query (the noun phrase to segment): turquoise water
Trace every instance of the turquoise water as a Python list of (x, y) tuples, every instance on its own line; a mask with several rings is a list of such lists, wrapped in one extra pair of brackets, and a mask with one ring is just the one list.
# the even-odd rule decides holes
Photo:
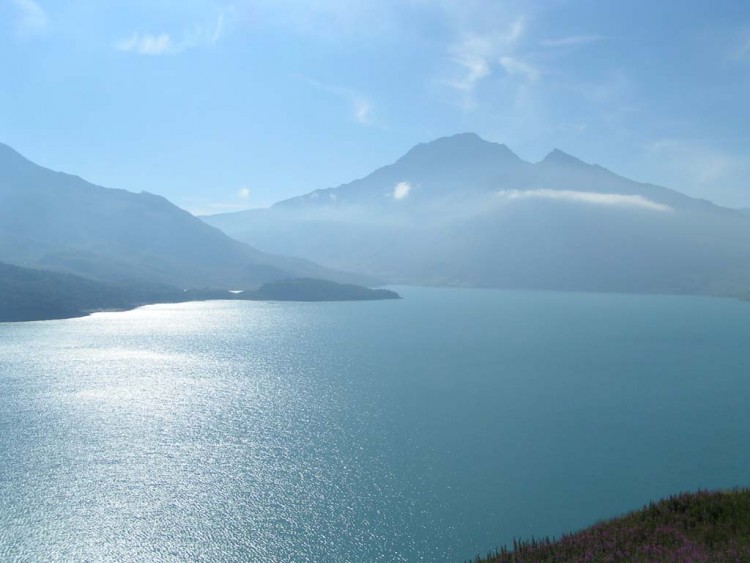
[(218, 302), (151, 306), (125, 313), (106, 313), (75, 320), (0, 325), (0, 561), (150, 561), (461, 561), (518, 537), (561, 533), (640, 506), (649, 500), (683, 490), (750, 485), (750, 303), (702, 298), (400, 288), (403, 301), (315, 304)]

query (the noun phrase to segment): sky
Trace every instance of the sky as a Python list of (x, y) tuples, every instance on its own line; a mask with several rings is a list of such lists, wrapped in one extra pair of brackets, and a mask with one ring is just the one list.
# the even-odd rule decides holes
[(207, 214), (266, 206), (285, 198), (351, 181), (394, 161), (418, 143), (461, 132), (475, 132), (488, 140), (505, 144), (525, 160), (538, 161), (555, 147), (635, 180), (655, 183), (724, 205), (750, 208), (750, 3), (745, 0), (574, 0), (307, 0), (75, 0), (0, 0), (0, 140), (43, 166), (76, 174), (100, 185), (159, 194), (194, 213)]

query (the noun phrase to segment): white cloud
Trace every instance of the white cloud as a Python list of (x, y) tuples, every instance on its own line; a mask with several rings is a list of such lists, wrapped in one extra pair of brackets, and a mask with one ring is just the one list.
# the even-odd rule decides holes
[(498, 192), (498, 196), (508, 200), (529, 199), (543, 199), (576, 202), (599, 205), (632, 207), (658, 211), (672, 211), (671, 207), (650, 200), (640, 195), (609, 194), (594, 192), (563, 190), (541, 189), (537, 190), (507, 190)]
[(477, 31), (486, 28), (486, 22), (475, 21), (466, 29), (459, 32), (461, 39), (449, 46), (450, 59), (457, 67), (452, 78), (446, 83), (462, 95), (462, 105), (464, 109), (472, 109), (475, 105), (474, 92), (483, 79), (491, 75), (494, 67), (499, 64), (504, 67), (502, 60), (509, 65), (516, 62), (513, 68), (515, 75), (524, 70), (524, 75), (528, 77), (530, 73), (538, 77), (539, 73), (529, 65), (514, 58), (518, 45), (525, 33), (526, 27), (524, 16), (520, 16), (504, 25), (504, 31), (498, 32), (493, 29), (489, 31)]
[(237, 196), (241, 199), (245, 200), (249, 199), (251, 194), (251, 190), (248, 188), (242, 188), (237, 192)]
[(302, 75), (298, 75), (304, 80), (314, 87), (318, 89), (338, 97), (346, 102), (350, 109), (353, 119), (361, 125), (370, 126), (374, 124), (374, 120), (372, 115), (374, 107), (370, 99), (355, 90), (349, 88), (323, 83), (314, 79)]
[(410, 193), (412, 189), (412, 185), (407, 182), (400, 182), (395, 185), (391, 195), (394, 199), (398, 200), (402, 200), (406, 198)]
[(542, 40), (538, 43), (542, 46), (547, 47), (568, 47), (584, 45), (597, 42), (603, 40), (604, 37), (600, 35), (576, 35), (572, 36), (567, 36)]
[(196, 26), (192, 29), (184, 32), (181, 39), (177, 41), (168, 33), (153, 34), (149, 33), (133, 33), (130, 37), (115, 44), (116, 49), (125, 52), (148, 56), (173, 55), (197, 47), (214, 45), (220, 40), (224, 32), (225, 24), (225, 12), (221, 10), (214, 25), (206, 26)]
[(40, 4), (34, 0), (10, 0), (16, 6), (20, 13), (19, 27), (19, 31), (26, 32), (32, 32), (39, 31), (47, 26), (47, 14)]
[(364, 125), (372, 125), (372, 120), (371, 114), (372, 110), (372, 105), (369, 100), (362, 98), (355, 98), (353, 101), (354, 115), (357, 122)]
[(210, 43), (214, 44), (218, 42), (221, 38), (223, 34), (224, 30), (225, 20), (225, 11), (220, 11), (216, 24), (210, 37)]
[(117, 43), (115, 47), (119, 50), (125, 52), (130, 52), (142, 55), (154, 56), (176, 52), (170, 36), (165, 33), (157, 35), (135, 33), (127, 39)]
[(480, 37), (469, 37), (459, 44), (452, 47), (453, 61), (462, 67), (460, 75), (448, 83), (455, 88), (464, 92), (471, 93), (479, 81), (490, 74), (490, 65), (489, 60), (492, 49), (491, 43), (488, 39)]
[(508, 56), (500, 57), (500, 64), (507, 74), (513, 76), (521, 76), (532, 82), (538, 80), (540, 76), (540, 72), (534, 67), (529, 64), (515, 58)]

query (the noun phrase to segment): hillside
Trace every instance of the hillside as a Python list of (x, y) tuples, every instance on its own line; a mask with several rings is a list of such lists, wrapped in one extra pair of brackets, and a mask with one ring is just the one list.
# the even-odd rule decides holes
[(108, 310), (127, 310), (146, 304), (214, 300), (291, 301), (354, 301), (398, 299), (399, 295), (392, 291), (314, 279), (292, 279), (269, 282), (254, 290), (235, 293), (226, 290), (206, 289), (181, 290), (163, 285), (139, 283), (104, 283), (70, 274), (30, 269), (0, 263), (0, 322), (12, 322), (61, 319), (85, 316), (92, 312)]
[(237, 298), (253, 300), (290, 301), (354, 301), (399, 299), (400, 297), (396, 292), (384, 289), (373, 289), (351, 284), (340, 284), (326, 280), (308, 279), (298, 279), (282, 280), (266, 283), (256, 290), (239, 294)]
[(391, 283), (430, 285), (629, 292), (687, 293), (746, 296), (750, 285), (750, 221), (745, 214), (659, 186), (635, 182), (555, 149), (540, 163), (525, 162), (504, 145), (488, 142), (472, 134), (462, 134), (419, 145), (393, 164), (384, 167), (363, 178), (335, 188), (317, 190), (264, 209), (204, 217), (205, 221), (237, 238), (270, 251), (307, 258), (327, 266), (377, 276)]
[(270, 280), (304, 276), (324, 278), (346, 282), (364, 282), (365, 278), (332, 271), (307, 261), (267, 254), (232, 239), (159, 196), (95, 186), (75, 176), (48, 170), (29, 161), (9, 147), (0, 144), (0, 262), (71, 273), (107, 282), (133, 281), (166, 284), (182, 288), (211, 287), (230, 289), (248, 289)]
[(99, 282), (69, 274), (22, 268), (6, 264), (0, 263), (0, 322), (43, 320), (79, 317), (98, 310), (120, 310), (129, 309), (147, 303), (173, 301), (179, 300), (183, 292), (166, 286), (139, 284), (118, 285)]
[(514, 542), (513, 548), (503, 548), (483, 559), (477, 558), (476, 563), (527, 563), (599, 561), (656, 562), (721, 562), (750, 560), (750, 490), (727, 492), (703, 492), (674, 496), (622, 517), (597, 524), (582, 531), (564, 536), (557, 540), (544, 539)]

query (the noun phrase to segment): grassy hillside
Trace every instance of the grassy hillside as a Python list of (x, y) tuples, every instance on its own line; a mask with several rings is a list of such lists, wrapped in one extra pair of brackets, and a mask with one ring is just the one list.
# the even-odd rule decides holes
[(546, 539), (515, 542), (513, 548), (503, 548), (483, 559), (477, 557), (476, 562), (494, 563), (595, 562), (604, 561), (611, 562), (743, 562), (750, 561), (750, 489), (720, 492), (702, 492), (673, 496), (622, 517), (600, 523), (586, 529), (555, 540)]

